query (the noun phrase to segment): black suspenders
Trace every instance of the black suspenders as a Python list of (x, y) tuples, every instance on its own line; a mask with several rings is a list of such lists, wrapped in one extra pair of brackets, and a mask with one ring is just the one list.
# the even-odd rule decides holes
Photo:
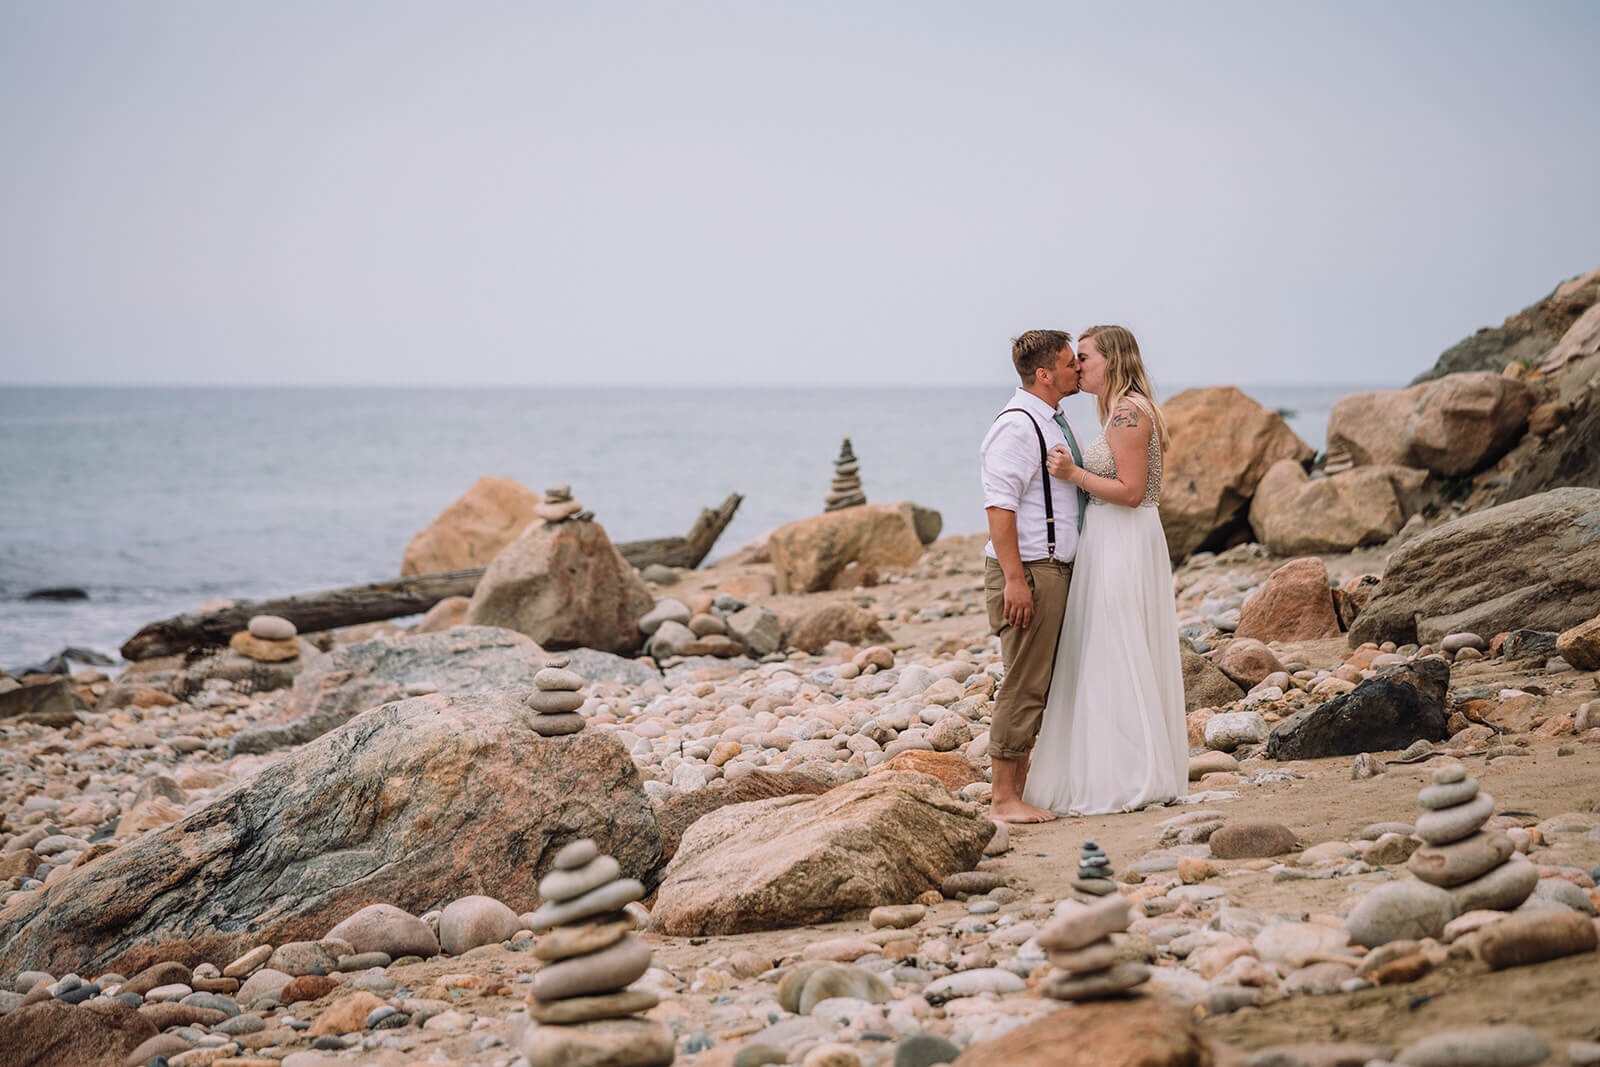
[(1047, 547), (1047, 558), (1054, 559), (1055, 543), (1055, 519), (1053, 513), (1053, 501), (1047, 465), (1048, 452), (1042, 432), (1030, 413), (1023, 409), (1011, 408), (1003, 410), (1000, 414), (1015, 412), (1026, 415), (1035, 431), (1039, 446), (1041, 465), (1041, 475), (1046, 519)]

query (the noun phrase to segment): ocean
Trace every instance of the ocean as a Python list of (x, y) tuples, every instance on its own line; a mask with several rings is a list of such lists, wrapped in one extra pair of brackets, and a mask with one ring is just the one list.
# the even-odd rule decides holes
[[(781, 524), (819, 513), (842, 437), (851, 437), (869, 503), (910, 500), (942, 512), (946, 535), (983, 529), (976, 446), (1011, 389), (1001, 381), (993, 386), (938, 388), (332, 388), (2, 387), (0, 393), (0, 666), (16, 671), (74, 645), (110, 655), (141, 626), (216, 599), (261, 599), (394, 578), (409, 539), (483, 474), (509, 477), (535, 490), (564, 481), (617, 541), (684, 534), (699, 512), (737, 490), (744, 503), (710, 556), (712, 561)], [(1301, 438), (1321, 449), (1330, 407), (1341, 395), (1379, 386), (1244, 386), (1259, 403), (1282, 410)], [(1092, 397), (1068, 400), (1068, 414), (1085, 445), (1097, 432)], [(31, 589), (80, 586), (88, 601), (25, 601)]]

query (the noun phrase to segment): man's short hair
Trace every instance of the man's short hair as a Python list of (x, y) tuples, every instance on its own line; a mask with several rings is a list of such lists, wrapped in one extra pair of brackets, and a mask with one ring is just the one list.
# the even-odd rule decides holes
[(1053, 367), (1055, 359), (1062, 349), (1073, 341), (1070, 332), (1059, 330), (1029, 330), (1013, 339), (1013, 362), (1024, 386), (1034, 384), (1036, 369)]

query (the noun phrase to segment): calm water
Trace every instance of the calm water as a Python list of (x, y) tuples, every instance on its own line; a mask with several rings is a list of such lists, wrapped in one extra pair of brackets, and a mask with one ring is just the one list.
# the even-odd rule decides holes
[[(0, 667), (21, 668), (74, 644), (110, 655), (142, 625), (218, 598), (249, 599), (312, 591), (394, 577), (409, 538), (481, 475), (507, 476), (533, 489), (564, 480), (617, 541), (682, 534), (704, 507), (738, 490), (745, 500), (712, 559), (785, 522), (819, 512), (841, 436), (851, 436), (870, 503), (912, 500), (943, 512), (946, 534), (983, 528), (976, 445), (1011, 390), (1003, 385), (938, 389), (518, 389), (0, 388)], [(1321, 448), (1331, 403), (1357, 386), (1246, 387), (1260, 403), (1294, 412), (1289, 422), (1306, 442)], [(85, 587), (91, 600), (65, 604), (22, 601), (27, 590), (58, 585)], [(1096, 433), (1092, 398), (1073, 398), (1068, 412), (1085, 443)]]

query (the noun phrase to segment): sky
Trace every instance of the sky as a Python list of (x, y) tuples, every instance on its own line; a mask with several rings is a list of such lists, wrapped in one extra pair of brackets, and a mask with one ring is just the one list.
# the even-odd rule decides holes
[(1010, 380), (1009, 338), (1030, 327), (1131, 326), (1159, 383), (1405, 383), (1450, 345), (1600, 264), (1598, 3), (1338, 2), (1097, 3), (843, 2), (531, 2), (0, 0), (0, 384), (747, 385), (960, 385)]

